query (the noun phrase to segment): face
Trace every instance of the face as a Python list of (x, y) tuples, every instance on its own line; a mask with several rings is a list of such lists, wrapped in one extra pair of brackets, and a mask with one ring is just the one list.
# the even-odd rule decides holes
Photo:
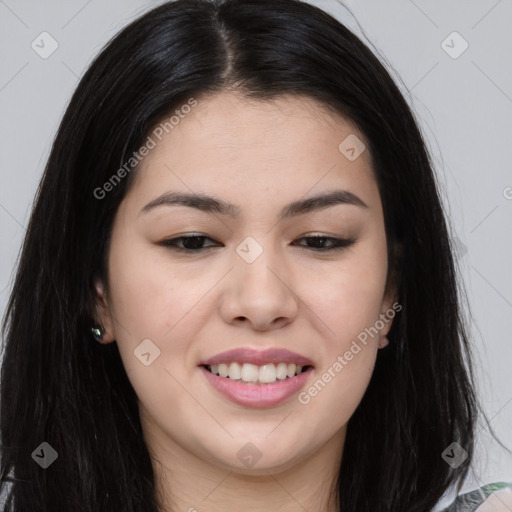
[[(138, 398), (145, 438), (154, 449), (189, 455), (224, 469), (249, 474), (279, 472), (305, 461), (329, 444), (341, 449), (348, 421), (362, 398), (370, 380), (378, 350), (376, 328), (384, 336), (392, 325), (388, 315), (395, 297), (386, 291), (387, 255), (382, 205), (367, 149), (357, 157), (363, 136), (348, 120), (324, 110), (313, 100), (290, 96), (267, 102), (251, 102), (231, 92), (203, 98), (168, 133), (164, 132), (140, 164), (136, 178), (116, 213), (108, 257), (109, 287), (97, 280), (98, 320), (106, 329), (106, 338), (117, 342), (124, 366)], [(220, 356), (233, 378), (215, 376), (201, 365), (221, 353), (240, 348), (239, 354)], [(195, 203), (181, 204), (155, 199), (174, 193), (191, 195)], [(300, 376), (283, 378), (284, 371), (293, 373), (293, 360), (307, 368)], [(277, 380), (272, 384), (234, 382), (243, 374), (246, 379)], [(198, 196), (210, 196), (224, 207), (198, 201)], [(332, 193), (333, 199), (304, 200)]]

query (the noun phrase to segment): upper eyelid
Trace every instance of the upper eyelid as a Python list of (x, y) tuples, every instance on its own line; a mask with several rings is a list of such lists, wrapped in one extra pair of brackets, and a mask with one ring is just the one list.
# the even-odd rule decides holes
[[(293, 240), (299, 240), (305, 238), (323, 238), (343, 240), (349, 240), (353, 239), (353, 237), (338, 235), (332, 235), (326, 234), (319, 232), (311, 232), (296, 238)], [(188, 233), (170, 238), (164, 239), (163, 242), (168, 242), (182, 239), (195, 238), (203, 238), (218, 242), (211, 236), (199, 233)]]

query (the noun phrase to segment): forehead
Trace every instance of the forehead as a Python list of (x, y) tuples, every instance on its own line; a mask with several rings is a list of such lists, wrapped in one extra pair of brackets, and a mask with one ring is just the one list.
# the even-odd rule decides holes
[(366, 149), (355, 159), (348, 158), (343, 151), (354, 141), (361, 144), (356, 150), (364, 148), (364, 137), (353, 123), (326, 108), (315, 100), (301, 96), (284, 96), (268, 101), (249, 99), (234, 93), (221, 93), (199, 99), (193, 108), (181, 111), (178, 107), (167, 119), (177, 112), (171, 129), (169, 123), (159, 139), (154, 136), (155, 146), (143, 160), (137, 170), (132, 193), (149, 198), (167, 190), (178, 190), (190, 193), (210, 192), (225, 197), (232, 202), (240, 204), (248, 198), (264, 200), (269, 197), (294, 197), (333, 188), (350, 189), (358, 195), (365, 195), (370, 203), (377, 190), (369, 153)]

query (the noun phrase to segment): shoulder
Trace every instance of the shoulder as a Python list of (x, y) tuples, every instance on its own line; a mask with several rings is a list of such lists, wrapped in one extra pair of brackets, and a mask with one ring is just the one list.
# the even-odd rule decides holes
[(508, 512), (512, 510), (512, 482), (499, 482), (488, 484), (475, 490), (458, 496), (454, 502), (448, 507), (440, 512)]

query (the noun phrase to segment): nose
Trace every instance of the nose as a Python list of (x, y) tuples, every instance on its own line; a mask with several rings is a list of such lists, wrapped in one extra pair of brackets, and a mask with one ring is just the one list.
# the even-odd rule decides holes
[(225, 322), (234, 325), (244, 326), (256, 331), (270, 330), (282, 327), (292, 322), (297, 316), (299, 300), (290, 281), (290, 272), (285, 270), (283, 263), (279, 263), (275, 254), (266, 248), (256, 260), (250, 263), (235, 255), (235, 268), (228, 274), (221, 302), (221, 314)]

